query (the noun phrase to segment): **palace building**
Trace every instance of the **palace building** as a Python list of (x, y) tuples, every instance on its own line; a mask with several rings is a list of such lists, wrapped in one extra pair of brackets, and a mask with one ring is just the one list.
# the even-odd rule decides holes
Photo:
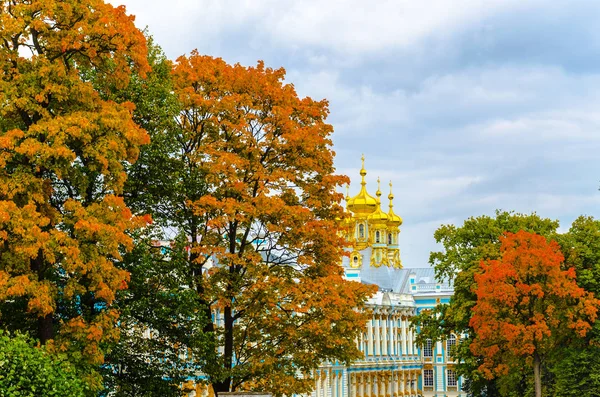
[(389, 207), (387, 212), (382, 211), (380, 183), (373, 198), (366, 189), (364, 155), (360, 172), (361, 184), (359, 193), (353, 197), (346, 193), (346, 208), (349, 215), (343, 222), (343, 233), (352, 246), (348, 257), (343, 258), (342, 264), (347, 280), (378, 285), (379, 291), (369, 300), (368, 305), (373, 311), (373, 317), (367, 324), (365, 331), (356, 342), (365, 357), (349, 366), (338, 363), (324, 363), (315, 374), (316, 384), (312, 397), (398, 397), (402, 396), (445, 397), (467, 396), (461, 389), (462, 379), (457, 377), (454, 367), (457, 362), (448, 354), (461, 335), (453, 335), (446, 341), (417, 346), (415, 342), (415, 330), (410, 327), (410, 318), (424, 309), (431, 308), (438, 304), (448, 302), (453, 292), (452, 284), (436, 282), (433, 268), (403, 268), (398, 244), (402, 218), (394, 213), (392, 187), (390, 182)]

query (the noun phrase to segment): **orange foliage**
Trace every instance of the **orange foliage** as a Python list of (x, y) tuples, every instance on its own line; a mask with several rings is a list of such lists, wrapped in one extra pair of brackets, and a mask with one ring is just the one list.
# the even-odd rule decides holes
[(507, 232), (501, 240), (501, 260), (480, 261), (481, 273), (475, 275), (477, 300), (470, 323), (475, 331), (475, 337), (470, 346), (472, 353), (485, 358), (479, 369), (488, 379), (507, 374), (512, 364), (519, 360), (525, 360), (531, 364), (536, 355), (541, 361), (544, 355), (571, 336), (585, 337), (596, 317), (600, 301), (577, 285), (573, 268), (563, 270), (564, 258), (555, 240), (548, 242), (543, 236), (521, 231), (515, 234)]
[[(81, 350), (91, 362), (102, 361), (99, 343), (116, 335), (100, 331), (110, 329), (117, 317), (109, 308), (116, 290), (124, 287), (129, 275), (114, 266), (124, 249), (130, 249), (132, 243), (126, 232), (143, 224), (144, 220), (134, 218), (119, 196), (125, 179), (123, 163), (135, 161), (141, 144), (148, 143), (148, 135), (132, 121), (132, 105), (103, 100), (90, 81), (94, 78), (99, 86), (126, 86), (134, 68), (142, 75), (148, 70), (145, 39), (123, 7), (115, 7), (100, 0), (17, 0), (0, 2), (0, 251), (0, 301), (17, 298), (25, 301), (29, 317), (38, 321), (38, 337), (44, 342), (54, 339), (61, 350), (72, 348)], [(9, 314), (1, 312), (3, 322), (11, 321)], [(104, 304), (104, 311), (93, 305)], [(4, 305), (2, 310), (10, 310), (10, 305)]]
[(200, 278), (198, 289), (207, 304), (223, 313), (224, 322), (212, 326), (222, 336), (223, 356), (215, 359), (221, 370), (207, 375), (223, 380), (212, 384), (218, 392), (240, 387), (266, 389), (276, 394), (305, 392), (312, 387), (311, 379), (297, 379), (298, 370), (308, 373), (325, 358), (345, 360), (359, 357), (354, 340), (366, 322), (366, 314), (356, 310), (374, 290), (361, 284), (344, 281), (340, 260), (345, 242), (339, 236), (337, 218), (344, 216), (337, 187), (348, 182), (348, 177), (335, 174), (331, 136), (333, 129), (325, 120), (329, 112), (327, 101), (298, 97), (292, 85), (284, 83), (285, 70), (268, 68), (260, 61), (254, 68), (228, 64), (221, 59), (203, 56), (194, 51), (189, 57), (180, 57), (174, 67), (173, 78), (182, 111), (179, 120), (186, 159), (205, 183), (204, 193), (187, 202), (198, 223), (197, 234), (191, 233), (193, 268), (199, 275), (208, 258), (213, 258), (221, 265), (207, 278)]

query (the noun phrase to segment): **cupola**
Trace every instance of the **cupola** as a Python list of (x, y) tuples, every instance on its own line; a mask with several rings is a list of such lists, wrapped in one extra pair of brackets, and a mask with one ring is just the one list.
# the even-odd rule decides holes
[(346, 203), (347, 209), (355, 214), (360, 215), (367, 215), (375, 212), (378, 206), (377, 201), (375, 198), (368, 194), (366, 188), (366, 184), (365, 177), (367, 173), (364, 167), (364, 154), (361, 159), (362, 161), (362, 167), (360, 171), (361, 179), (361, 189), (359, 193), (355, 196), (351, 198), (347, 198)]
[(380, 182), (379, 177), (377, 181), (378, 183), (378, 188), (376, 194), (377, 197), (376, 202), (376, 208), (374, 212), (368, 216), (368, 220), (370, 224), (377, 225), (385, 225), (388, 219), (388, 215), (381, 210), (381, 199)]
[(388, 195), (389, 203), (389, 208), (387, 224), (390, 227), (399, 227), (403, 222), (402, 218), (394, 213), (393, 210), (393, 202), (394, 196), (392, 192), (392, 183), (390, 180), (390, 194)]

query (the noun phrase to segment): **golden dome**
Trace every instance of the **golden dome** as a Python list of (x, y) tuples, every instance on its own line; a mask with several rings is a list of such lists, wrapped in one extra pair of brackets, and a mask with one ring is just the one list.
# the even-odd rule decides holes
[(380, 203), (381, 203), (380, 197), (381, 197), (380, 185), (380, 181), (378, 177), (377, 183), (378, 181), (378, 189), (376, 193), (377, 198), (376, 203), (376, 210), (370, 215), (368, 217), (369, 222), (375, 224), (384, 224), (386, 223), (388, 219), (388, 215), (384, 212), (381, 209)]
[(397, 227), (401, 225), (402, 225), (403, 221), (401, 217), (397, 215), (393, 212), (393, 201), (394, 197), (392, 191), (392, 182), (390, 180), (390, 193), (388, 196), (389, 202), (388, 223), (387, 221), (388, 226), (393, 227)]
[(366, 184), (365, 177), (367, 173), (364, 167), (364, 154), (361, 159), (362, 159), (362, 167), (360, 171), (361, 179), (361, 189), (359, 193), (354, 197), (350, 199), (347, 195), (346, 202), (346, 206), (348, 210), (356, 214), (370, 214), (374, 212), (377, 208), (377, 202), (375, 198), (368, 194), (366, 188)]

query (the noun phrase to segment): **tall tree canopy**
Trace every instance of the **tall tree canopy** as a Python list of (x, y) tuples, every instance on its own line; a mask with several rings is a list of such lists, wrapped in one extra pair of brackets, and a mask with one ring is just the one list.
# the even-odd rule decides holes
[(73, 358), (81, 357), (95, 365), (103, 361), (102, 343), (116, 336), (113, 325), (118, 315), (111, 307), (116, 291), (127, 286), (128, 274), (113, 264), (121, 258), (123, 250), (132, 248), (132, 240), (125, 232), (140, 226), (143, 220), (134, 218), (120, 196), (126, 176), (124, 164), (135, 161), (140, 145), (148, 142), (148, 136), (132, 119), (132, 104), (104, 100), (88, 79), (92, 74), (104, 88), (126, 86), (133, 69), (143, 74), (148, 70), (145, 39), (123, 7), (115, 8), (101, 0), (49, 0), (37, 1), (12, 0), (0, 2), (0, 309), (2, 327), (29, 331), (44, 344), (51, 340), (57, 349), (71, 351)]
[(572, 336), (584, 337), (591, 328), (597, 316), (599, 302), (593, 295), (577, 285), (574, 268), (562, 269), (564, 258), (556, 241), (548, 241), (542, 236), (522, 231), (515, 234), (507, 233), (501, 240), (501, 258), (497, 260), (482, 261), (480, 265), (482, 272), (475, 275), (477, 301), (470, 323), (474, 330), (474, 338), (469, 348), (475, 355), (484, 357), (479, 369), (489, 380), (498, 375), (505, 375), (517, 363), (527, 360), (533, 367), (536, 397), (542, 396), (541, 366), (546, 356)]
[[(244, 389), (268, 390), (277, 395), (306, 392), (315, 386), (309, 375), (324, 359), (348, 360), (360, 357), (354, 340), (364, 325), (367, 316), (359, 310), (373, 290), (360, 284), (345, 281), (339, 264), (344, 245), (335, 219), (343, 214), (336, 189), (348, 179), (334, 173), (331, 139), (332, 127), (324, 121), (328, 113), (327, 102), (298, 97), (292, 86), (284, 83), (284, 70), (266, 68), (261, 61), (256, 67), (232, 66), (220, 59), (193, 54), (179, 58), (173, 68), (173, 92), (177, 95), (178, 111), (175, 126), (157, 130), (175, 145), (168, 154), (151, 146), (134, 169), (138, 182), (128, 195), (130, 204), (139, 211), (152, 213), (156, 222), (181, 237), (177, 240), (189, 248), (189, 255), (178, 255), (181, 244), (164, 247), (174, 269), (163, 276), (176, 277), (181, 284), (180, 293), (195, 292), (196, 316), (205, 322), (201, 333), (208, 337), (200, 341), (189, 341), (190, 361), (207, 376), (216, 392)], [(160, 172), (158, 179), (149, 169)]]
[(502, 386), (522, 395), (526, 391), (521, 387), (525, 384), (521, 378), (524, 373), (518, 372), (511, 374), (504, 384), (498, 384), (497, 379), (487, 380), (479, 370), (482, 361), (482, 357), (474, 356), (470, 349), (470, 344), (475, 334), (470, 322), (473, 308), (477, 300), (473, 287), (475, 283), (474, 275), (480, 272), (479, 262), (483, 259), (500, 259), (500, 238), (506, 231), (515, 233), (522, 230), (539, 234), (548, 237), (555, 236), (559, 225), (557, 221), (541, 217), (536, 214), (521, 214), (503, 211), (497, 211), (494, 217), (486, 216), (473, 217), (466, 220), (462, 226), (443, 225), (433, 234), (437, 242), (443, 244), (443, 250), (431, 253), (429, 261), (436, 271), (436, 276), (441, 279), (454, 279), (454, 293), (448, 305), (439, 305), (432, 311), (424, 311), (413, 319), (413, 323), (421, 328), (417, 338), (417, 343), (423, 343), (427, 339), (437, 340), (449, 338), (451, 333), (464, 334), (453, 355), (458, 359), (457, 372), (467, 377), (467, 388), (471, 396), (500, 396)]

